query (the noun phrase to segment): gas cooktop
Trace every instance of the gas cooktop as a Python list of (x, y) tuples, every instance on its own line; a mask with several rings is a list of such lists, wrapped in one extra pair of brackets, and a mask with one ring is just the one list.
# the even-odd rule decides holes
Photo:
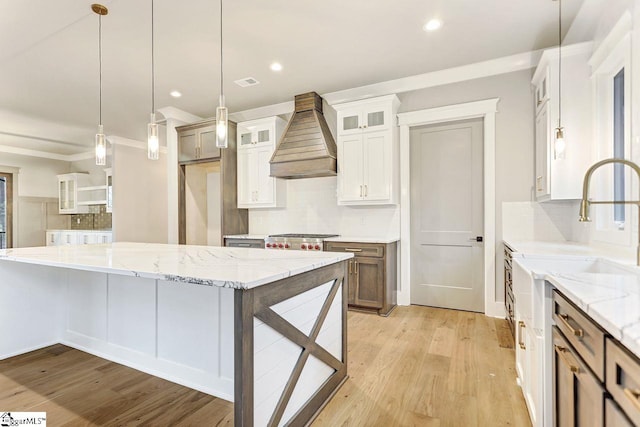
[(306, 250), (319, 251), (323, 250), (323, 243), (324, 239), (339, 236), (336, 234), (314, 234), (292, 233), (285, 234), (277, 234), (268, 236), (265, 240), (265, 246), (267, 249), (300, 250)]
[(289, 233), (287, 234), (279, 234), (269, 235), (269, 237), (273, 237), (294, 238), (299, 238), (318, 239), (322, 239), (334, 237), (339, 236), (335, 234), (315, 234), (293, 233)]

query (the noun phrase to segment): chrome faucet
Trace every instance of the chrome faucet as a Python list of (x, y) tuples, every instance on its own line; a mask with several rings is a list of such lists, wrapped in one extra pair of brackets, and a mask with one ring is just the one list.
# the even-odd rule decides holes
[[(622, 164), (628, 166), (634, 170), (640, 179), (640, 166), (633, 162), (624, 159), (614, 158), (610, 158), (597, 162), (588, 169), (584, 177), (583, 186), (583, 193), (580, 208), (579, 222), (590, 222), (589, 213), (589, 206), (592, 204), (610, 204), (614, 205), (619, 204), (632, 204), (638, 206), (640, 209), (640, 197), (634, 201), (592, 201), (588, 199), (590, 180), (594, 171), (604, 165), (616, 163)], [(637, 254), (637, 265), (640, 266), (640, 211), (639, 213), (639, 225)]]

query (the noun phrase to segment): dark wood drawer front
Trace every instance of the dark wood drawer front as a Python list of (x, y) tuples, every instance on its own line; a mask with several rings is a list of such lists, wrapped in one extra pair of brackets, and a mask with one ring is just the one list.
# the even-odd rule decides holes
[(557, 326), (589, 367), (602, 382), (604, 382), (604, 345), (605, 337), (604, 333), (592, 320), (587, 317), (577, 308), (556, 290), (554, 290), (553, 299), (553, 318)]
[(384, 252), (385, 244), (370, 244), (350, 242), (325, 242), (325, 250), (333, 252), (350, 252), (359, 257), (376, 257), (380, 258), (384, 257)]
[(606, 368), (606, 385), (607, 389), (632, 422), (636, 425), (640, 425), (640, 361), (634, 356), (630, 354), (610, 339), (606, 339), (606, 353), (607, 357)]
[(624, 414), (616, 404), (614, 401), (609, 398), (606, 398), (605, 403), (605, 427), (634, 427), (632, 423), (626, 418)]
[(264, 248), (265, 244), (264, 240), (256, 239), (241, 239), (225, 238), (225, 246), (230, 247), (258, 248)]
[(565, 338), (558, 328), (553, 327), (553, 394), (555, 426), (560, 427), (592, 426), (597, 427), (604, 425), (604, 404), (605, 392), (600, 383), (574, 349)]

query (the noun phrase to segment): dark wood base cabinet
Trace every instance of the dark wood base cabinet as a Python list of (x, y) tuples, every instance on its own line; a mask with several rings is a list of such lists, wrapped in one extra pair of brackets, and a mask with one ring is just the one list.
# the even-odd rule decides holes
[(553, 361), (554, 377), (554, 405), (555, 423), (556, 427), (603, 426), (604, 415), (603, 414), (604, 390), (597, 379), (586, 366), (577, 353), (570, 345), (558, 328), (554, 327), (553, 336), (554, 357)]
[(397, 243), (380, 244), (375, 243), (341, 242), (325, 242), (324, 251), (341, 252), (353, 252), (354, 258), (349, 261), (348, 267), (349, 279), (348, 304), (350, 309), (361, 311), (375, 312), (380, 315), (387, 316), (396, 305), (397, 301)]
[(631, 427), (640, 425), (640, 360), (617, 341), (609, 335), (585, 313), (556, 290), (553, 294), (553, 308), (552, 315), (556, 326), (553, 326), (553, 383), (554, 425), (558, 427), (604, 426), (609, 427)]

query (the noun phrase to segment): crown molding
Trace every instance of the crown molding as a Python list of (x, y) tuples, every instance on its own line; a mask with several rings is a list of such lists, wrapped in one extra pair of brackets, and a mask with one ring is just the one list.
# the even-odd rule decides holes
[[(487, 77), (535, 68), (545, 50), (536, 50), (499, 58), (451, 68), (378, 83), (320, 95), (329, 105), (354, 101), (375, 97), (395, 94)], [(294, 109), (294, 101), (282, 103), (236, 112), (229, 115), (230, 119), (239, 122), (278, 115), (290, 114)]]
[(190, 123), (199, 121), (204, 119), (200, 117), (175, 107), (168, 106), (157, 109), (158, 113), (162, 114), (165, 120), (177, 120), (186, 123)]
[(54, 160), (65, 161), (69, 161), (70, 155), (57, 154), (53, 153), (21, 148), (4, 145), (0, 145), (0, 152), (21, 155), (35, 157), (44, 158)]

